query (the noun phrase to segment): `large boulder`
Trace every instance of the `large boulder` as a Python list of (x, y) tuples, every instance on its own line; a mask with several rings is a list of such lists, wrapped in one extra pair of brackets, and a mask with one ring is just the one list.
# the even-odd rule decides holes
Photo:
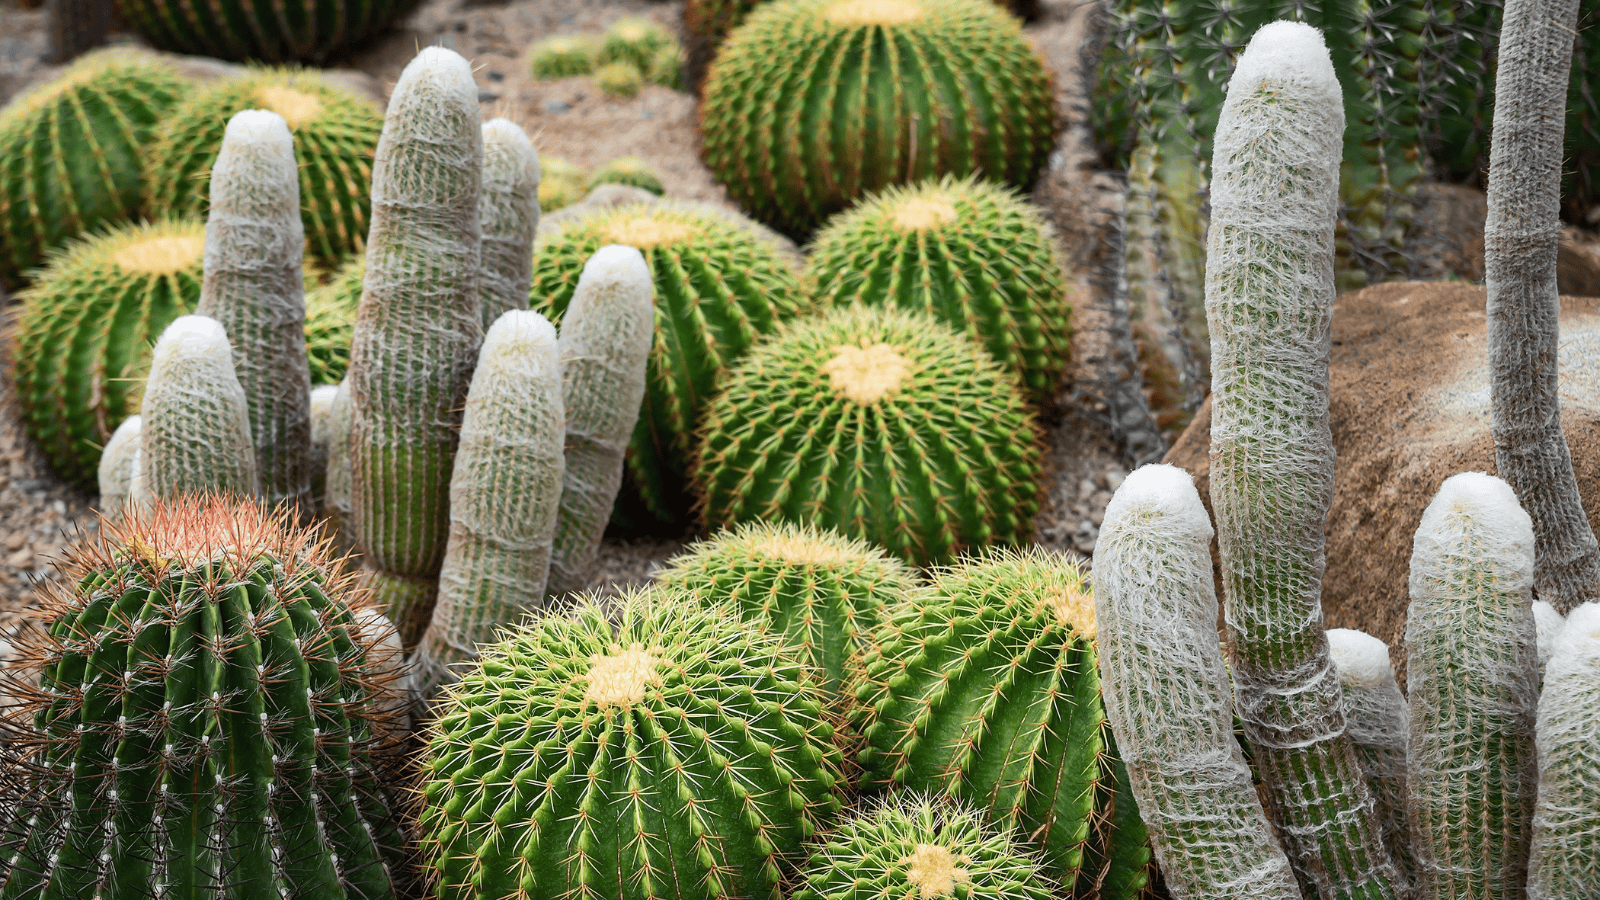
[[(1384, 283), (1339, 296), (1332, 319), (1331, 426), (1337, 457), (1334, 492), (1327, 528), (1327, 567), (1322, 586), (1326, 626), (1361, 629), (1390, 644), (1403, 681), (1409, 562), (1414, 534), (1424, 509), (1446, 477), (1465, 470), (1495, 473), (1486, 346), (1485, 288), (1465, 283)], [(1600, 298), (1563, 296), (1559, 361), (1562, 421), (1590, 525), (1600, 530)], [(1191, 472), (1209, 509), (1210, 398), (1164, 459)]]

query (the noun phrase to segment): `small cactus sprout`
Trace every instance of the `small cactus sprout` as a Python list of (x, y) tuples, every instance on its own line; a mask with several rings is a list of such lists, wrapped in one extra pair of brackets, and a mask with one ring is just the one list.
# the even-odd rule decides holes
[(1538, 685), (1536, 627), (1531, 607), (1535, 538), (1531, 521), (1506, 481), (1472, 471), (1447, 478), (1424, 513), (1416, 534), (1410, 570), (1410, 602), (1406, 627), (1411, 734), (1407, 783), (1417, 900), (1458, 897), (1519, 898), (1524, 895), (1537, 777), (1534, 737)]
[(530, 65), (531, 74), (536, 79), (556, 79), (590, 74), (594, 68), (598, 48), (592, 39), (585, 35), (557, 35), (542, 40), (533, 47)]
[(791, 900), (879, 900), (892, 897), (907, 900), (937, 900), (954, 897), (963, 900), (1050, 900), (1054, 885), (1024, 841), (1013, 833), (988, 826), (981, 811), (944, 796), (901, 793), (887, 797), (865, 809), (811, 848)]
[(478, 301), (481, 237), (478, 215), (483, 147), (477, 90), (469, 63), (454, 51), (428, 46), (409, 63), (395, 86), (374, 159), (371, 230), (367, 244), (367, 269), (351, 351), (352, 447), (352, 515), (372, 587), (408, 647), (413, 646), (428, 622), (447, 535), (449, 480), (466, 393), (482, 338)]
[(859, 756), (869, 783), (945, 792), (986, 807), (992, 820), (1030, 836), (1053, 875), (1083, 897), (1095, 883), (1106, 900), (1136, 896), (1149, 885), (1151, 856), (1143, 823), (1116, 784), (1126, 776), (1112, 749), (1097, 666), (1095, 602), (1079, 566), (1066, 557), (1035, 549), (1024, 551), (1001, 550), (937, 571), (930, 586), (896, 605), (867, 652), (855, 684), (851, 723), (868, 742)]
[(548, 213), (577, 203), (583, 200), (586, 194), (587, 176), (582, 168), (562, 158), (550, 156), (541, 156), (541, 175), (538, 191), (538, 198), (542, 213)]
[(630, 62), (641, 70), (648, 68), (655, 53), (663, 48), (675, 45), (676, 41), (666, 28), (648, 19), (631, 17), (617, 20), (608, 29), (603, 36), (597, 62), (604, 64), (620, 61)]
[(1387, 645), (1367, 633), (1346, 629), (1330, 629), (1327, 633), (1331, 658), (1338, 671), (1343, 695), (1346, 725), (1360, 760), (1361, 768), (1375, 801), (1384, 841), (1399, 871), (1403, 886), (1409, 879), (1413, 867), (1406, 809), (1407, 751), (1410, 733), (1408, 704), (1395, 679)]
[(257, 471), (255, 494), (271, 506), (286, 505), (310, 513), (311, 472), (309, 404), (310, 378), (306, 352), (303, 259), (305, 236), (300, 214), (299, 180), (293, 136), (281, 115), (265, 110), (246, 110), (231, 116), (211, 173), (202, 290), (196, 313), (219, 321), (233, 348), (234, 367), (246, 399)]
[(632, 62), (619, 60), (599, 67), (595, 74), (596, 80), (602, 92), (609, 96), (621, 98), (635, 98), (644, 84), (642, 70)]
[(837, 814), (841, 761), (820, 693), (775, 635), (746, 625), (726, 606), (708, 606), (659, 587), (609, 600), (582, 599), (569, 614), (536, 619), (489, 649), (450, 691), (442, 713), (429, 730), (420, 825), (421, 845), (440, 900), (513, 897), (542, 900), (577, 897), (673, 900), (781, 900), (785, 861)]
[(320, 385), (312, 388), (309, 396), (310, 432), (310, 464), (312, 475), (311, 498), (316, 509), (321, 509), (325, 504), (330, 432), (333, 408), (339, 389), (337, 385)]
[(599, 167), (589, 177), (588, 186), (590, 190), (601, 184), (619, 184), (642, 189), (658, 196), (665, 195), (665, 189), (659, 172), (639, 158), (630, 156), (613, 158)]
[(559, 338), (565, 421), (565, 471), (546, 592), (555, 596), (584, 589), (588, 585), (604, 531), (620, 488), (628, 443), (636, 427), (645, 391), (648, 360), (654, 335), (654, 316), (651, 273), (641, 253), (633, 247), (609, 245), (600, 248), (586, 263), (562, 321)]
[(747, 621), (782, 632), (801, 660), (817, 669), (830, 696), (840, 693), (855, 661), (868, 647), (876, 630), (887, 620), (890, 607), (898, 604), (917, 584), (910, 568), (872, 545), (807, 525), (753, 522), (724, 531), (672, 559), (656, 577), (658, 582), (701, 597), (732, 602)]
[(1535, 600), (1532, 605), (1536, 626), (1538, 659), (1541, 673), (1548, 662), (1558, 636), (1565, 626), (1565, 619), (1548, 601)]
[(323, 513), (328, 521), (327, 532), (339, 551), (347, 553), (358, 546), (352, 515), (351, 421), (352, 409), (348, 377), (339, 384), (331, 407), (328, 425), (328, 450)]
[(127, 418), (113, 433), (102, 454), (98, 469), (98, 479), (102, 514), (109, 523), (114, 524), (120, 521), (130, 500), (132, 469), (134, 455), (141, 443), (142, 418), (135, 414)]
[(430, 699), (440, 684), (454, 679), (453, 665), (476, 658), (478, 645), (493, 641), (498, 630), (514, 622), (525, 611), (542, 609), (564, 473), (564, 422), (561, 366), (555, 329), (540, 313), (514, 309), (500, 316), (486, 336), (467, 398), (460, 439), (450, 483), (450, 526), (448, 546), (439, 578), (438, 602), (418, 650), (415, 682), (420, 699)]
[(151, 371), (145, 394), (142, 417), (140, 464), (154, 498), (171, 499), (181, 494), (224, 493), (243, 498), (256, 497), (257, 466), (252, 443), (246, 396), (235, 373), (231, 346), (221, 323), (205, 316), (193, 315), (179, 317), (163, 332), (154, 349)]
[(1575, 900), (1592, 895), (1600, 880), (1600, 788), (1594, 753), (1597, 741), (1596, 707), (1600, 707), (1600, 604), (1586, 603), (1573, 610), (1553, 649), (1538, 704), (1536, 742), (1539, 767), (1538, 796), (1534, 814), (1528, 877), (1528, 900)]
[(540, 215), (538, 192), (540, 176), (538, 155), (523, 129), (505, 118), (495, 118), (482, 126), (484, 146), (483, 181), (479, 212), (482, 234), (482, 267), (480, 293), (480, 321), (485, 332), (506, 311), (528, 307), (533, 242)]

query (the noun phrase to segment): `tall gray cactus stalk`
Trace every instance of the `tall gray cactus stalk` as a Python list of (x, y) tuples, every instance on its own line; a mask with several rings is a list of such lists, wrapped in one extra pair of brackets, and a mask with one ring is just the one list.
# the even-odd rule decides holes
[(373, 165), (371, 226), (367, 246), (367, 267), (352, 344), (349, 374), (351, 398), (352, 520), (364, 557), (368, 582), (408, 648), (415, 645), (429, 619), (449, 526), (449, 482), (464, 402), (482, 338), (479, 310), (480, 250), (479, 204), (483, 147), (477, 90), (469, 63), (451, 50), (429, 46), (407, 65), (393, 91)]
[(1557, 357), (1559, 305), (1556, 271), (1563, 136), (1573, 42), (1577, 26), (1578, 0), (1507, 0), (1503, 12), (1495, 90), (1484, 245), (1487, 294), (1487, 326), (1496, 467), (1531, 516), (1537, 540), (1535, 592), (1563, 614), (1583, 602), (1600, 599), (1600, 548), (1583, 509), (1559, 412)]
[(1213, 218), (1207, 245), (1206, 304), (1212, 341), (1213, 401), (1211, 492), (1217, 525), (1240, 714), (1290, 858), (1307, 895), (1322, 898), (1394, 898), (1396, 871), (1382, 842), (1371, 796), (1344, 723), (1340, 688), (1323, 629), (1320, 584), (1325, 565), (1324, 525), (1332, 494), (1334, 456), (1328, 415), (1330, 324), (1334, 287), (1334, 237), (1344, 117), (1340, 90), (1321, 32), (1301, 23), (1275, 22), (1258, 30), (1238, 62), (1221, 112), (1214, 145)]
[(235, 370), (247, 401), (257, 472), (256, 494), (272, 506), (284, 504), (296, 507), (302, 515), (311, 516), (310, 376), (306, 353), (302, 261), (305, 243), (293, 136), (281, 115), (265, 110), (244, 110), (230, 118), (211, 175), (202, 289), (197, 312), (220, 321), (233, 348)]
[(585, 589), (621, 482), (626, 448), (636, 425), (646, 386), (646, 369), (654, 335), (653, 279), (642, 253), (633, 247), (610, 245), (600, 248), (585, 265), (560, 327), (559, 342), (566, 413), (565, 444), (566, 466), (550, 569), (549, 594), (556, 595)]
[(1415, 870), (1414, 900), (1520, 900), (1524, 895), (1537, 777), (1534, 737), (1538, 684), (1536, 624), (1531, 606), (1535, 538), (1531, 521), (1504, 480), (1481, 473), (1462, 473), (1447, 479), (1424, 513), (1416, 534), (1410, 570), (1410, 603), (1406, 628), (1410, 715), (1407, 787)]
[(131, 500), (131, 485), (133, 461), (141, 441), (142, 419), (138, 414), (124, 420), (113, 433), (103, 450), (97, 473), (102, 515), (108, 523), (115, 524), (121, 521)]
[(1594, 712), (1600, 708), (1600, 604), (1588, 603), (1574, 609), (1561, 633), (1554, 641), (1537, 712), (1536, 743), (1539, 766), (1538, 796), (1533, 821), (1528, 880), (1528, 900), (1573, 900), (1593, 896), (1600, 881), (1600, 766), (1595, 765), (1595, 748), (1600, 745), (1600, 723)]
[(523, 129), (503, 117), (483, 123), (484, 156), (479, 210), (482, 232), (482, 267), (480, 299), (480, 321), (485, 331), (506, 311), (527, 308), (531, 281), (532, 247), (540, 216), (538, 193), (540, 174), (538, 155)]
[(1146, 465), (1128, 476), (1109, 504), (1094, 557), (1095, 615), (1105, 707), (1160, 869), (1174, 897), (1201, 900), (1302, 900), (1288, 859), (1275, 838), (1233, 731), (1233, 705), (1216, 623), (1218, 608), (1211, 573), (1211, 526), (1189, 473), (1169, 465)]
[(232, 350), (222, 324), (208, 317), (188, 314), (171, 322), (157, 341), (142, 403), (140, 453), (135, 467), (153, 499), (170, 499), (181, 494), (226, 493), (241, 497), (254, 497), (258, 478), (245, 395), (234, 369)]

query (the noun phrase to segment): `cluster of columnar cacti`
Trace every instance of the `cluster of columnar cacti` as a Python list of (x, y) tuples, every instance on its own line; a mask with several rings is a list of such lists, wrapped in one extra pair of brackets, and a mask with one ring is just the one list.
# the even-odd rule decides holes
[(343, 0), (285, 0), (265, 6), (227, 0), (199, 4), (166, 0), (115, 0), (119, 16), (152, 45), (163, 50), (233, 60), (318, 62), (384, 28), (415, 5), (415, 0), (378, 0), (357, 5)]

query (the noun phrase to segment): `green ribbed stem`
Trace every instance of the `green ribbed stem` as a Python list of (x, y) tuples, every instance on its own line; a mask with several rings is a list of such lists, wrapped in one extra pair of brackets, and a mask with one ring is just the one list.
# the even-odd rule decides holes
[(257, 498), (258, 466), (252, 445), (247, 398), (234, 370), (232, 349), (221, 324), (207, 317), (194, 315), (177, 318), (157, 342), (143, 404), (140, 463), (152, 498), (170, 500), (185, 494), (222, 493), (238, 498)]

